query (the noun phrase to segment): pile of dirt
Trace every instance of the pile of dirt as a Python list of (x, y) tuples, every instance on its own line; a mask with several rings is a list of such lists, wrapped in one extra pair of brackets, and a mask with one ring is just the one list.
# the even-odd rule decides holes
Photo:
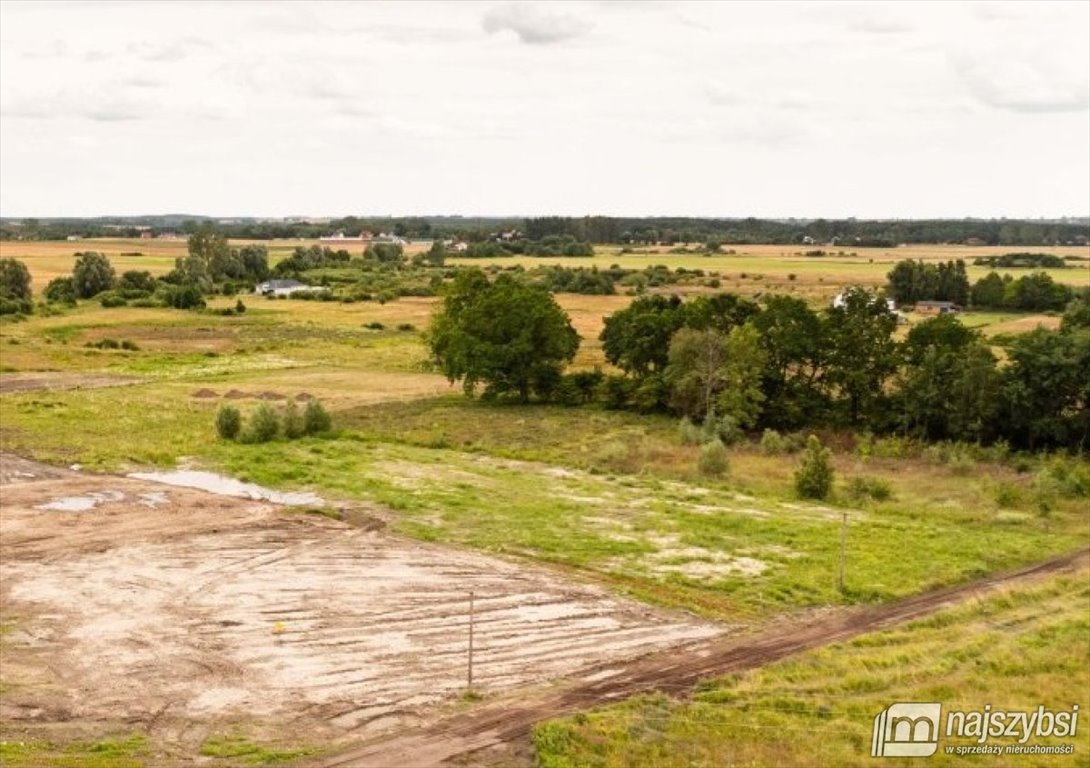
[(210, 389), (204, 388), (195, 391), (191, 394), (191, 398), (200, 399), (218, 398), (218, 393)]
[(254, 396), (256, 399), (270, 401), (279, 401), (287, 399), (285, 395), (271, 391), (265, 391)]
[(245, 393), (236, 389), (231, 389), (223, 396), (227, 399), (243, 399), (249, 396)]

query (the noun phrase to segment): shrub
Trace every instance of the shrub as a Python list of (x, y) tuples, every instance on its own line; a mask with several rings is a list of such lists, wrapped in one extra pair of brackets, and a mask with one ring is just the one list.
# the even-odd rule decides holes
[(712, 476), (719, 476), (725, 473), (728, 467), (727, 452), (726, 448), (721, 440), (715, 439), (702, 447), (698, 461), (698, 469), (701, 474)]
[(718, 439), (726, 445), (733, 445), (742, 439), (743, 433), (736, 419), (727, 415), (720, 417), (706, 419), (702, 428), (704, 435), (703, 442), (708, 443)]
[(681, 419), (678, 426), (678, 432), (679, 440), (682, 445), (699, 445), (704, 442), (702, 429), (686, 417)]
[(120, 343), (120, 348), (124, 350), (133, 351), (139, 351), (139, 347), (136, 343), (129, 340), (122, 340)]
[(114, 308), (128, 305), (125, 298), (114, 292), (111, 291), (100, 294), (100, 303), (103, 308)]
[(77, 300), (76, 293), (73, 281), (71, 277), (57, 277), (50, 281), (44, 290), (43, 295), (48, 302), (54, 302), (75, 305)]
[(816, 436), (810, 435), (800, 464), (795, 473), (794, 480), (795, 489), (800, 498), (823, 500), (828, 497), (833, 483), (834, 472), (830, 462), (830, 451), (823, 447)]
[(235, 307), (235, 313), (242, 314), (246, 312), (246, 306), (241, 299), (237, 299)]
[(1003, 482), (996, 487), (995, 494), (995, 502), (998, 507), (1006, 509), (1018, 506), (1021, 502), (1022, 498), (1021, 489), (1016, 485), (1009, 483)]
[(764, 429), (760, 443), (761, 452), (767, 455), (780, 455), (789, 451), (789, 442), (778, 431), (771, 429)]
[(554, 402), (566, 406), (579, 406), (583, 401), (583, 397), (582, 392), (570, 376), (561, 376), (550, 393), (550, 399)]
[(283, 434), (289, 439), (295, 439), (302, 436), (305, 432), (305, 426), (303, 418), (295, 401), (289, 400), (285, 408), (283, 419)]
[(275, 438), (280, 428), (279, 420), (274, 410), (266, 403), (261, 403), (255, 410), (250, 420), (250, 424), (243, 437), (245, 443), (263, 443), (268, 442)]
[(229, 405), (224, 405), (218, 410), (216, 418), (216, 429), (220, 438), (227, 440), (235, 440), (239, 435), (241, 428), (241, 416), (239, 411), (236, 407)]
[(888, 482), (880, 478), (862, 477), (853, 477), (849, 484), (848, 494), (853, 500), (860, 501), (871, 499), (878, 501), (884, 501), (892, 497), (892, 489)]
[(304, 426), (304, 434), (311, 435), (326, 432), (330, 430), (332, 426), (331, 416), (319, 401), (313, 399), (308, 402), (303, 416)]
[(399, 332), (412, 332), (416, 330), (415, 326), (410, 323), (399, 323), (396, 328)]

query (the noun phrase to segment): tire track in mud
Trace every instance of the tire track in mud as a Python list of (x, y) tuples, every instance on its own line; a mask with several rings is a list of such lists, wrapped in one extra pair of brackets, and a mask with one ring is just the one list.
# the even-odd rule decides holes
[(315, 768), (375, 768), (432, 766), (482, 750), (526, 740), (534, 723), (648, 692), (689, 693), (699, 681), (734, 671), (759, 667), (808, 650), (924, 617), (942, 608), (993, 589), (1014, 585), (1053, 573), (1090, 567), (1090, 549), (1084, 549), (1013, 571), (992, 575), (967, 584), (926, 592), (883, 605), (844, 610), (809, 621), (785, 631), (767, 628), (749, 637), (700, 641), (652, 654), (626, 664), (603, 664), (580, 676), (574, 684), (558, 692), (496, 703), (391, 737), (379, 739), (325, 759), (308, 763)]

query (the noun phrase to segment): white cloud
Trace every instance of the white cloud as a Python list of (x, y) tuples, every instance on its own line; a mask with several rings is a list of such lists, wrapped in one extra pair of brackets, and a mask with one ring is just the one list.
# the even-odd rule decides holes
[[(276, 3), (83, 4), (0, 3), (0, 192), (6, 216), (184, 210), (222, 215), (480, 213), (573, 213), (808, 216), (1086, 215), (1090, 208), (1090, 111), (1086, 107), (1090, 14), (1086, 3), (918, 4), (559, 2), (533, 4), (360, 2)], [(146, 177), (148, 157), (156, 158), (157, 185), (125, 183)]]
[(542, 9), (534, 5), (519, 2), (507, 4), (493, 8), (486, 13), (483, 19), (483, 27), (486, 32), (491, 33), (506, 31), (514, 32), (523, 43), (536, 45), (556, 43), (581, 36), (590, 31), (592, 25), (573, 16)]

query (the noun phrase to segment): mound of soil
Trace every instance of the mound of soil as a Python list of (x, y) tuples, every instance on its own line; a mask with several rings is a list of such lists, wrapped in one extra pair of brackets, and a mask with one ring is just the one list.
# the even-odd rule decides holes
[(243, 399), (249, 396), (245, 393), (236, 389), (232, 389), (223, 396), (228, 399)]
[(278, 401), (287, 399), (285, 395), (276, 392), (266, 391), (254, 396), (256, 399)]
[(205, 388), (194, 391), (191, 395), (192, 398), (203, 399), (215, 398), (218, 397), (218, 393), (210, 389)]
[(309, 393), (303, 392), (295, 395), (295, 400), (298, 402), (304, 402), (309, 401), (315, 399), (315, 397)]

